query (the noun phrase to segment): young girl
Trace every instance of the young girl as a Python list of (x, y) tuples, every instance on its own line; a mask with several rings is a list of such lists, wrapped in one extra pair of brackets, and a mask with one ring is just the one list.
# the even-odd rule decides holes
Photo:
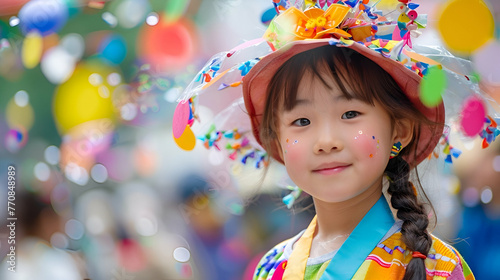
[[(266, 254), (257, 268), (254, 279), (337, 279), (426, 279), (426, 276), (456, 279), (473, 278), (466, 263), (454, 249), (426, 232), (429, 222), (426, 209), (417, 199), (417, 191), (409, 180), (410, 170), (426, 157), (438, 142), (442, 129), (443, 108), (425, 109), (411, 93), (411, 88), (398, 86), (392, 75), (370, 59), (350, 48), (332, 46), (319, 43), (293, 45), (286, 53), (294, 55), (283, 63), (261, 60), (272, 65), (263, 68), (280, 66), (271, 77), (266, 92), (266, 105), (258, 129), (264, 148), (283, 164), (294, 183), (313, 197), (316, 217), (308, 228), (295, 237), (278, 245)], [(253, 95), (262, 94), (262, 83), (253, 84), (263, 70), (258, 63), (246, 77), (247, 109), (252, 112)], [(388, 179), (391, 206), (397, 211), (395, 223), (382, 191), (384, 176)], [(257, 119), (258, 113), (250, 114), (251, 118)], [(275, 61), (283, 60), (277, 55)]]
[[(420, 101), (419, 87), (429, 63), (439, 63), (415, 54), (406, 48), (416, 27), (417, 14), (405, 4), (398, 8), (409, 20), (395, 26), (392, 21), (375, 14), (365, 1), (346, 1), (321, 8), (313, 7), (304, 11), (290, 6), (272, 21), (264, 37), (272, 52), (228, 68), (223, 65), (243, 50), (259, 45), (261, 41), (257, 40), (216, 56), (204, 67), (199, 76), (189, 87), (176, 112), (177, 116), (189, 104), (188, 117), (181, 122), (174, 119), (174, 136), (180, 146), (186, 145), (193, 119), (197, 119), (196, 99), (216, 83), (219, 90), (242, 85), (244, 103), (254, 137), (272, 159), (285, 165), (288, 174), (295, 184), (313, 198), (316, 215), (307, 229), (275, 246), (264, 256), (255, 270), (254, 279), (475, 279), (458, 251), (427, 232), (429, 211), (418, 199), (426, 196), (418, 183), (416, 188), (410, 181), (410, 174), (418, 164), (431, 155), (441, 138), (445, 124), (445, 108), (440, 99), (433, 104)], [(233, 130), (212, 128), (200, 138), (206, 146), (220, 149), (225, 138), (235, 141), (245, 132), (238, 127)], [(250, 157), (255, 158), (259, 167), (262, 163), (262, 151), (246, 137), (240, 142), (227, 146), (233, 159), (240, 153), (244, 164)], [(457, 73), (453, 82), (457, 87), (470, 88), (468, 78)], [(483, 106), (481, 93), (475, 93), (476, 109)], [(395, 30), (388, 33), (391, 40), (378, 39), (384, 29)], [(224, 110), (224, 115), (232, 125), (244, 123), (238, 118), (229, 118)], [(232, 74), (240, 72), (243, 79), (238, 82), (231, 81)], [(444, 141), (447, 155), (453, 150), (445, 136)], [(479, 126), (493, 127), (493, 119), (483, 125), (483, 117)], [(388, 184), (387, 199), (383, 194), (384, 181)], [(478, 110), (471, 110), (466, 117), (474, 118)], [(464, 95), (455, 95), (464, 100), (471, 91)], [(481, 133), (484, 140), (490, 132)]]

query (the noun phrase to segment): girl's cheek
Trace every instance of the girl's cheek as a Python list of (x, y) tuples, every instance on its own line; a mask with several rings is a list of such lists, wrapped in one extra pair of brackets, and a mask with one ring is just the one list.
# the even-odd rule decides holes
[(376, 157), (379, 153), (380, 147), (380, 142), (378, 138), (374, 135), (365, 132), (360, 130), (354, 137), (354, 142), (356, 147), (359, 151), (362, 157), (372, 158)]
[(284, 150), (284, 156), (285, 160), (296, 160), (300, 158), (302, 153), (301, 148), (301, 144), (298, 139), (295, 139), (287, 138), (283, 146)]

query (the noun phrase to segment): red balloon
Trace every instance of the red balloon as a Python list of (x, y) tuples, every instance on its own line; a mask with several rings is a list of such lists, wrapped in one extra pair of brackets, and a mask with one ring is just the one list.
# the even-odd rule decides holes
[(16, 15), (20, 9), (25, 3), (29, 2), (29, 0), (1, 0), (0, 3), (0, 17), (5, 16), (9, 16)]
[(140, 32), (137, 44), (139, 56), (147, 62), (158, 69), (172, 71), (182, 71), (186, 65), (190, 63), (196, 51), (196, 42), (194, 34), (194, 25), (184, 18), (174, 22), (169, 22), (161, 18), (160, 21), (154, 26), (145, 25)]

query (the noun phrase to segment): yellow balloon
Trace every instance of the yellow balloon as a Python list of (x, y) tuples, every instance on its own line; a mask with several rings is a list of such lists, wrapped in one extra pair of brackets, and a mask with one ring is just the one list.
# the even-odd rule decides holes
[(27, 34), (23, 42), (22, 51), (22, 60), (23, 64), (26, 68), (31, 69), (37, 66), (40, 61), (42, 55), (43, 47), (43, 42), (42, 37), (39, 32), (34, 31)]
[(11, 128), (21, 127), (29, 131), (33, 125), (34, 121), (34, 111), (32, 107), (29, 103), (20, 107), (15, 101), (13, 97), (8, 103), (6, 107), (6, 113), (5, 111), (7, 125)]
[(85, 62), (77, 65), (73, 74), (67, 81), (56, 88), (53, 101), (53, 112), (55, 121), (59, 131), (62, 135), (67, 133), (69, 129), (86, 122), (101, 119), (109, 119), (114, 122), (116, 118), (116, 113), (113, 105), (111, 96), (116, 86), (108, 85), (107, 78), (111, 73), (116, 72), (115, 69), (97, 62)]
[(494, 19), (491, 12), (485, 3), (481, 0), (449, 0), (444, 6), (438, 19), (438, 29), (445, 43), (451, 50), (463, 55), (468, 55), (494, 37)]
[(178, 138), (173, 137), (177, 145), (184, 150), (189, 151), (194, 149), (196, 142), (196, 138), (194, 134), (189, 125), (187, 125), (182, 135)]

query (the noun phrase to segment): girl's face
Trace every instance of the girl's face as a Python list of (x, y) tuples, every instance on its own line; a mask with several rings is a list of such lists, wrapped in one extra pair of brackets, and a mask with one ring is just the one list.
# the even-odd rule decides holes
[[(280, 115), (279, 130), (279, 141), (285, 166), (290, 177), (298, 186), (315, 198), (327, 202), (339, 202), (348, 200), (370, 190), (382, 187), (382, 176), (388, 162), (392, 145), (398, 140), (389, 115), (375, 100), (374, 106), (356, 99), (347, 100), (335, 84), (332, 78), (325, 79), (328, 84), (332, 85), (332, 89), (327, 88), (319, 79), (307, 73), (301, 82), (298, 90), (296, 106), (289, 111), (282, 111)], [(327, 78), (331, 75), (322, 75)]]

